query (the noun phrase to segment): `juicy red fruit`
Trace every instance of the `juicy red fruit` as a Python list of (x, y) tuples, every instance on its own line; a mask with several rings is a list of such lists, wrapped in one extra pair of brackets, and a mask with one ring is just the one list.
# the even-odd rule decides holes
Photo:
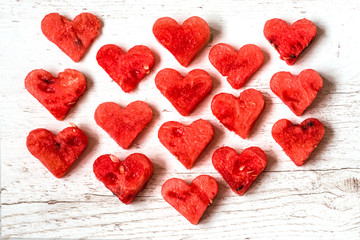
[(181, 115), (188, 116), (195, 108), (210, 92), (212, 88), (212, 80), (209, 74), (205, 71), (200, 69), (196, 69), (191, 71), (184, 77), (177, 71), (173, 69), (167, 68), (158, 72), (155, 78), (155, 82), (156, 86), (160, 91), (171, 103)]
[(79, 61), (90, 45), (97, 36), (101, 27), (101, 25), (97, 17), (92, 14), (88, 13), (82, 13), (75, 17), (73, 21), (70, 21), (57, 13), (50, 13), (44, 17), (41, 23), (41, 29), (43, 33), (49, 40), (55, 44), (66, 54), (75, 62)]
[(191, 223), (196, 225), (209, 205), (210, 205), (217, 194), (218, 190), (218, 185), (216, 181), (213, 177), (206, 175), (200, 175), (194, 179), (190, 185), (181, 179), (175, 178), (168, 179), (163, 185), (161, 191), (162, 197)]
[(300, 124), (294, 124), (290, 121), (286, 119), (282, 119), (278, 121), (273, 125), (272, 130), (272, 135), (275, 141), (282, 147), (284, 151), (289, 157), (297, 166), (301, 166), (306, 161), (322, 139), (325, 133), (325, 129), (322, 123), (318, 119), (314, 118), (308, 118)]
[(151, 177), (153, 173), (153, 166), (150, 160), (143, 154), (135, 153), (128, 156), (124, 161), (120, 161), (116, 156), (108, 154), (98, 157), (95, 161), (93, 165), (93, 171), (97, 179), (102, 182), (105, 186), (107, 188), (114, 194), (125, 204), (130, 204), (136, 196), (146, 185), (148, 181)]
[(55, 177), (60, 178), (68, 171), (70, 167), (74, 162), (80, 155), (86, 147), (88, 143), (87, 136), (77, 126), (66, 128), (60, 132), (56, 136), (48, 130), (42, 128), (36, 129), (31, 131), (27, 137), (26, 145), (30, 153), (42, 163)]
[(180, 25), (173, 19), (168, 17), (159, 18), (153, 25), (153, 33), (156, 38), (159, 42), (162, 45), (172, 53), (172, 54), (182, 66), (187, 67), (196, 55), (203, 47), (208, 41), (210, 37), (210, 29), (206, 21), (199, 17), (194, 16), (189, 18)]
[(216, 170), (221, 174), (224, 179), (229, 185), (232, 190), (237, 194), (241, 196), (247, 191), (250, 186), (255, 180), (264, 170), (267, 164), (267, 159), (266, 155), (263, 150), (258, 147), (252, 147), (245, 149), (240, 155), (233, 149), (229, 147), (221, 147), (215, 151), (212, 158), (212, 162)]
[(165, 122), (160, 128), (158, 132), (158, 137), (160, 141), (187, 169), (191, 168), (199, 156), (213, 138), (214, 132), (212, 125), (206, 120), (199, 119), (193, 122), (188, 126), (184, 126), (184, 125), (178, 122), (173, 121)]
[(280, 58), (285, 61), (289, 65), (293, 65), (302, 51), (312, 42), (316, 35), (317, 31), (316, 26), (309, 20), (305, 18), (297, 21), (290, 25), (281, 19), (274, 18), (266, 22), (264, 28), (264, 36), (270, 43), (278, 52), (280, 54)]
[(133, 90), (137, 85), (150, 71), (154, 64), (155, 59), (153, 53), (148, 47), (141, 45), (134, 46), (133, 48), (129, 49), (127, 53), (124, 53), (121, 48), (112, 44), (108, 44), (110, 45), (105, 45), (98, 50), (96, 58), (98, 63), (108, 74), (122, 89), (125, 92), (129, 92)]
[(125, 149), (129, 148), (131, 144), (137, 136), (146, 126), (150, 122), (152, 118), (152, 111), (148, 104), (144, 102), (140, 101), (136, 101), (131, 103), (125, 108), (121, 108), (118, 104), (111, 102), (106, 102), (99, 105), (96, 110), (94, 117), (97, 124), (98, 125), (113, 138), (118, 145)]
[(293, 75), (288, 72), (279, 72), (273, 75), (270, 82), (270, 88), (297, 116), (301, 116), (308, 106), (312, 103), (315, 98), (317, 94), (321, 89), (323, 85), (323, 81), (320, 75), (315, 71), (311, 69), (307, 69), (302, 71), (298, 76)]
[(214, 96), (212, 100), (211, 107), (212, 112), (216, 118), (218, 118), (225, 127), (231, 131), (233, 131), (242, 138), (245, 139), (249, 136), (252, 129), (257, 119), (263, 110), (265, 106), (265, 102), (263, 96), (259, 91), (252, 89), (248, 89), (243, 91), (238, 98), (230, 94), (226, 93), (220, 93)]
[(259, 69), (263, 62), (264, 58), (263, 53), (259, 47), (253, 44), (247, 44), (242, 47), (237, 51), (233, 49), (229, 44), (220, 43), (211, 48), (209, 55), (209, 59), (211, 63), (223, 76), (227, 76), (227, 80), (231, 86), (235, 89), (241, 88), (250, 77)]
[(71, 69), (65, 69), (64, 72), (60, 72), (57, 77), (53, 77), (50, 73), (46, 71), (41, 69), (31, 71), (26, 77), (25, 80), (25, 87), (29, 92), (32, 95), (58, 120), (63, 120), (71, 107), (74, 106), (78, 99), (83, 93), (86, 89), (86, 81), (84, 76), (78, 71)]

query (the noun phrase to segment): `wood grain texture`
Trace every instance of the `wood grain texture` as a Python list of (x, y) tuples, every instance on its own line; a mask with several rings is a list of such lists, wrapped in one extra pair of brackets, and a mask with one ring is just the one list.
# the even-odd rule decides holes
[[(21, 238), (132, 239), (276, 239), (360, 239), (360, 135), (359, 130), (360, 108), (360, 70), (358, 60), (360, 34), (358, 30), (360, 3), (356, 1), (237, 1), (233, 0), (215, 1), (167, 1), (163, 0), (137, 1), (27, 1), (17, 0), (0, 4), (0, 34), (2, 38), (0, 48), (0, 71), (2, 78), (0, 84), (1, 140), (1, 237), (5, 239)], [(56, 179), (27, 151), (25, 143), (27, 134), (33, 129), (42, 127), (57, 132), (68, 126), (73, 121), (89, 136), (89, 146), (64, 178)], [(55, 120), (24, 88), (24, 79), (29, 71), (42, 68), (55, 74), (67, 68), (75, 68), (87, 77), (88, 89), (63, 122)], [(146, 154), (154, 163), (154, 175), (148, 184), (131, 205), (124, 205), (95, 179), (92, 169), (93, 161), (102, 154), (111, 153), (123, 159), (134, 151)], [(50, 12), (57, 12), (71, 19), (84, 10), (100, 17), (103, 26), (100, 35), (80, 62), (75, 63), (44, 37), (40, 28), (41, 19)], [(171, 16), (180, 22), (195, 14), (209, 22), (212, 34), (211, 40), (187, 68), (182, 67), (167, 50), (158, 43), (152, 33), (152, 25), (158, 17)], [(146, 45), (154, 51), (156, 58), (155, 67), (133, 92), (125, 94), (98, 65), (95, 58), (98, 48), (109, 43), (118, 44), (124, 51), (138, 44)], [(155, 73), (166, 67), (171, 67), (185, 74), (195, 68), (205, 69), (213, 79), (213, 90), (189, 117), (182, 117), (154, 86)], [(168, 178), (177, 177), (189, 181), (201, 174), (210, 174), (219, 182), (219, 193), (197, 226), (193, 226), (161, 198), (160, 187)], [(113, 101), (123, 106), (135, 100), (146, 101), (153, 109), (153, 119), (128, 150), (123, 150), (94, 122), (93, 115), (99, 103)], [(212, 153), (221, 146), (231, 146), (239, 152), (250, 146), (260, 146), (270, 159), (267, 168), (243, 197), (234, 194), (211, 164)], [(157, 140), (157, 131), (163, 122), (173, 120), (188, 124), (199, 118), (209, 120), (215, 128), (215, 137), (191, 170), (186, 170)], [(249, 138), (245, 140), (225, 129), (211, 113), (210, 104), (212, 97), (221, 91), (237, 95), (246, 88), (254, 88), (262, 92), (265, 98), (266, 106)], [(327, 133), (305, 166), (295, 167), (271, 137), (271, 126), (282, 117), (298, 122), (310, 117), (317, 117), (324, 125)], [(264, 64), (242, 89), (235, 91), (207, 60), (210, 47), (221, 42), (228, 43), (236, 49), (248, 43), (258, 44), (265, 56)], [(304, 17), (312, 20), (318, 28), (318, 36), (293, 66), (287, 66), (263, 36), (262, 32), (265, 21), (275, 17), (291, 22)], [(294, 75), (307, 68), (316, 69), (324, 79), (324, 86), (311, 106), (301, 117), (296, 117), (270, 90), (269, 83), (271, 76), (278, 71), (291, 71)]]

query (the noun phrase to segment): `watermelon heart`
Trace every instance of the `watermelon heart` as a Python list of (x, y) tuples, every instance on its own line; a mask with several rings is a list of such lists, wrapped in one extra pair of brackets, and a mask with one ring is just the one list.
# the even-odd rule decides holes
[(209, 122), (205, 120), (200, 119), (193, 122), (188, 126), (184, 126), (184, 125), (178, 122), (173, 121), (165, 122), (160, 128), (158, 132), (158, 137), (161, 143), (188, 169), (192, 167), (194, 163), (199, 156), (212, 139), (214, 134), (214, 131), (212, 126)]
[(101, 156), (96, 159), (93, 165), (93, 171), (97, 179), (102, 182), (105, 186), (107, 188), (114, 194), (125, 204), (130, 204), (136, 196), (146, 185), (148, 181), (151, 177), (153, 173), (153, 166), (150, 160), (143, 154), (135, 153), (128, 156), (124, 161), (120, 161), (117, 157), (113, 155), (107, 154)]
[(152, 118), (152, 111), (148, 104), (144, 102), (140, 101), (136, 101), (131, 103), (124, 109), (115, 103), (111, 102), (106, 102), (99, 105), (95, 111), (94, 117), (97, 124), (98, 125), (113, 138), (118, 145), (125, 149), (129, 147), (136, 137), (146, 126), (150, 122)]
[(284, 151), (294, 163), (298, 166), (302, 166), (317, 146), (323, 137), (325, 133), (325, 129), (322, 123), (318, 119), (314, 118), (308, 118), (300, 124), (294, 124), (290, 121), (286, 119), (282, 119), (278, 121), (273, 125), (272, 130), (272, 135), (275, 141), (282, 147)]
[(60, 178), (68, 171), (70, 167), (73, 163), (80, 155), (86, 147), (88, 143), (87, 136), (79, 128), (75, 126), (66, 128), (60, 132), (56, 136), (48, 130), (42, 128), (36, 129), (31, 131), (27, 137), (26, 145), (30, 153), (42, 163), (55, 177)]
[(209, 55), (209, 59), (211, 63), (223, 76), (227, 76), (227, 80), (232, 87), (232, 88), (237, 89), (241, 88), (245, 83), (255, 72), (262, 64), (264, 59), (263, 53), (259, 47), (253, 44), (247, 44), (242, 47), (237, 51), (233, 49), (229, 44), (220, 43), (211, 48)]
[(210, 92), (212, 88), (212, 80), (209, 74), (205, 70), (197, 69), (190, 71), (184, 78), (180, 73), (173, 69), (167, 68), (158, 72), (155, 78), (155, 82), (156, 86), (160, 91), (171, 103), (181, 115), (188, 116), (193, 110)]
[(175, 178), (168, 179), (163, 185), (161, 191), (162, 197), (191, 223), (196, 225), (207, 208), (212, 202), (216, 195), (218, 191), (218, 185), (216, 181), (213, 177), (206, 175), (200, 175), (194, 179), (190, 185), (181, 179)]
[(263, 171), (267, 164), (267, 158), (263, 150), (258, 147), (252, 147), (245, 149), (240, 155), (233, 149), (229, 147), (221, 147), (215, 151), (212, 157), (212, 162), (216, 170), (221, 174), (224, 179), (229, 185), (232, 190), (237, 194), (241, 196), (245, 193), (250, 186), (255, 180)]
[(187, 67), (196, 55), (203, 47), (208, 41), (210, 37), (210, 29), (206, 21), (199, 17), (194, 16), (189, 18), (180, 25), (173, 19), (168, 17), (159, 18), (153, 25), (153, 33), (156, 38), (159, 42), (162, 45), (172, 53), (172, 54), (182, 66)]
[(270, 84), (271, 89), (297, 116), (301, 116), (308, 106), (312, 103), (315, 98), (317, 94), (321, 89), (323, 85), (323, 81), (320, 75), (316, 71), (309, 69), (302, 71), (297, 77), (288, 72), (281, 72), (275, 73), (271, 79)]
[(70, 21), (57, 13), (50, 13), (44, 17), (41, 23), (41, 30), (48, 40), (52, 42), (56, 45), (67, 55), (75, 62), (79, 61), (90, 45), (97, 36), (101, 27), (101, 25), (97, 17), (92, 14), (88, 13), (82, 13), (75, 17), (73, 21)]
[(137, 85), (150, 71), (153, 66), (155, 61), (154, 56), (152, 52), (148, 47), (141, 45), (134, 46), (133, 48), (129, 49), (127, 53), (124, 53), (119, 47), (115, 45), (109, 44), (110, 45), (105, 45), (98, 50), (96, 58), (98, 63), (108, 74), (122, 89), (125, 92), (129, 92), (133, 90)]
[(247, 138), (257, 119), (263, 110), (265, 105), (265, 102), (263, 96), (259, 91), (252, 89), (247, 89), (242, 92), (238, 98), (230, 94), (226, 93), (220, 93), (214, 96), (212, 100), (211, 107), (212, 112), (215, 117), (219, 119), (224, 126), (231, 131), (233, 131), (243, 139)]
[(312, 42), (316, 35), (317, 29), (315, 25), (309, 20), (305, 18), (297, 21), (290, 25), (281, 19), (273, 18), (275, 19), (268, 20), (265, 24), (263, 32), (265, 37), (270, 43), (278, 52), (280, 55), (280, 59), (284, 60), (288, 65), (293, 65), (303, 50)]
[(64, 72), (60, 72), (57, 77), (53, 77), (50, 73), (46, 71), (41, 69), (31, 71), (26, 77), (25, 80), (25, 87), (29, 92), (32, 95), (58, 120), (63, 120), (71, 107), (76, 103), (78, 99), (83, 93), (86, 89), (86, 81), (84, 76), (79, 72), (75, 70), (71, 69), (65, 69)]

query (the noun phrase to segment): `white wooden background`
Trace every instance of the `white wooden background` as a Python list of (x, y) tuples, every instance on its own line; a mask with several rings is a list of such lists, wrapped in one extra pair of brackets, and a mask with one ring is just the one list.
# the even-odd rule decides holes
[[(360, 239), (360, 153), (359, 114), (360, 92), (359, 39), (360, 1), (275, 1), (195, 0), (169, 1), (163, 0), (141, 1), (99, 1), (60, 1), (8, 0), (0, 3), (1, 142), (1, 236), (5, 239), (18, 238), (132, 239), (248, 239), (293, 239)], [(76, 123), (89, 137), (89, 146), (64, 178), (56, 179), (27, 151), (25, 143), (28, 132), (36, 128), (45, 128), (57, 132), (68, 126), (70, 121)], [(56, 121), (24, 88), (24, 79), (29, 71), (42, 68), (54, 74), (70, 67), (85, 73), (89, 88), (64, 121)], [(102, 154), (111, 153), (123, 158), (134, 152), (145, 153), (154, 163), (154, 173), (145, 190), (140, 193), (131, 205), (124, 205), (93, 176), (92, 165), (95, 159)], [(101, 18), (103, 30), (80, 63), (75, 63), (44, 37), (40, 28), (41, 19), (50, 12), (57, 12), (71, 19), (81, 12), (90, 12)], [(152, 25), (158, 17), (169, 16), (181, 22), (194, 15), (204, 18), (211, 28), (212, 38), (188, 68), (181, 67), (169, 52), (158, 43), (152, 33)], [(132, 93), (125, 94), (97, 63), (95, 58), (98, 48), (109, 43), (117, 44), (125, 50), (137, 44), (148, 45), (156, 55), (156, 64), (152, 71)], [(154, 78), (157, 72), (166, 67), (171, 67), (185, 74), (192, 69), (200, 68), (209, 72), (213, 79), (214, 87), (211, 93), (189, 117), (181, 117), (155, 87)], [(154, 113), (153, 120), (135, 141), (130, 150), (123, 150), (95, 123), (93, 116), (95, 108), (104, 101), (113, 101), (123, 106), (135, 100), (143, 100), (150, 104)], [(160, 193), (161, 186), (167, 178), (178, 177), (189, 182), (199, 174), (209, 174), (219, 181), (219, 193), (197, 226), (192, 225), (163, 200)], [(266, 100), (266, 106), (249, 139), (244, 140), (225, 129), (211, 113), (210, 104), (212, 97), (219, 92), (227, 92), (237, 95), (243, 90), (251, 87), (262, 92)], [(186, 170), (158, 141), (157, 132), (163, 121), (174, 120), (188, 124), (200, 117), (210, 121), (215, 129), (215, 137), (191, 170)], [(231, 146), (239, 152), (250, 146), (259, 146), (265, 151), (269, 159), (267, 168), (243, 197), (234, 194), (211, 164), (212, 153), (221, 146)], [(317, 117), (326, 127), (325, 137), (307, 163), (301, 167), (295, 167), (271, 137), (271, 127), (280, 117), (299, 122), (309, 117)], [(247, 43), (255, 43), (263, 50), (265, 57), (264, 65), (241, 90), (233, 90), (223, 77), (214, 69), (208, 60), (208, 53), (211, 47), (220, 42), (230, 43), (236, 49)], [(311, 19), (319, 27), (316, 39), (294, 66), (287, 66), (265, 39), (262, 32), (266, 20), (277, 17), (290, 22), (303, 18)], [(324, 86), (313, 103), (303, 116), (297, 118), (269, 89), (269, 79), (276, 71), (291, 71), (294, 75), (307, 68), (316, 69), (324, 78)]]

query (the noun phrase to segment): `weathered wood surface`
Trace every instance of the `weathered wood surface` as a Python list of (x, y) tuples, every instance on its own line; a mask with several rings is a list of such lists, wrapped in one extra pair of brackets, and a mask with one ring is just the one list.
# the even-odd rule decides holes
[[(136, 239), (140, 238), (157, 239), (274, 239), (278, 238), (360, 239), (360, 136), (359, 132), (360, 106), (360, 72), (358, 56), (360, 52), (358, 24), (360, 20), (360, 5), (358, 1), (154, 1), (3, 1), (0, 6), (1, 115), (1, 236), (6, 239), (27, 238)], [(89, 137), (89, 145), (78, 161), (63, 179), (55, 179), (26, 149), (25, 142), (28, 131), (41, 127), (57, 132), (68, 126), (68, 122), (75, 122)], [(84, 73), (88, 82), (88, 90), (63, 122), (57, 121), (24, 89), (24, 79), (27, 73), (40, 67), (55, 74), (67, 68), (74, 68)], [(122, 158), (134, 152), (145, 153), (154, 163), (154, 175), (146, 187), (131, 205), (125, 206), (96, 180), (92, 170), (92, 162), (101, 154), (112, 153)], [(102, 32), (80, 63), (74, 63), (42, 35), (39, 23), (47, 13), (57, 12), (71, 18), (84, 11), (95, 13), (102, 21)], [(181, 67), (167, 50), (159, 45), (152, 34), (152, 25), (158, 17), (169, 16), (181, 21), (195, 14), (205, 19), (211, 27), (212, 39), (188, 68)], [(98, 49), (108, 43), (117, 44), (125, 50), (137, 44), (148, 45), (156, 53), (156, 66), (132, 93), (125, 94), (96, 63), (95, 56)], [(124, 106), (136, 99), (150, 103), (154, 113), (153, 120), (128, 151), (123, 150), (96, 125), (93, 116), (95, 108), (104, 101), (114, 101)], [(172, 67), (184, 74), (192, 69), (200, 68), (209, 72), (213, 79), (214, 87), (211, 93), (189, 117), (181, 117), (155, 87), (154, 78), (157, 72), (164, 67)], [(163, 182), (170, 177), (178, 177), (190, 181), (199, 174), (209, 174), (218, 180), (220, 189), (218, 195), (197, 226), (191, 225), (161, 198), (160, 189)], [(186, 170), (157, 140), (157, 131), (163, 122), (173, 120), (188, 123), (201, 117), (210, 121), (215, 129), (215, 137), (191, 170)], [(234, 194), (211, 164), (212, 153), (220, 146), (230, 146), (239, 151), (250, 146), (260, 146), (270, 159), (267, 168), (242, 198)], [(237, 95), (243, 90), (251, 87), (263, 92), (266, 102), (266, 107), (248, 140), (244, 140), (225, 129), (211, 113), (210, 104), (212, 97), (219, 92), (227, 92)], [(271, 127), (278, 119), (285, 118), (299, 122), (309, 117), (315, 117), (322, 121), (326, 129), (325, 137), (307, 163), (298, 168), (290, 161), (271, 137)], [(247, 43), (257, 44), (265, 54), (264, 65), (241, 90), (233, 90), (223, 77), (213, 68), (207, 58), (210, 48), (218, 42), (230, 43), (236, 49)], [(316, 39), (294, 66), (287, 66), (263, 36), (262, 32), (265, 21), (278, 16), (290, 22), (307, 17), (319, 27)], [(297, 117), (270, 91), (269, 80), (276, 71), (289, 71), (295, 74), (308, 67), (316, 70), (324, 77), (324, 86), (313, 103), (303, 116)]]

